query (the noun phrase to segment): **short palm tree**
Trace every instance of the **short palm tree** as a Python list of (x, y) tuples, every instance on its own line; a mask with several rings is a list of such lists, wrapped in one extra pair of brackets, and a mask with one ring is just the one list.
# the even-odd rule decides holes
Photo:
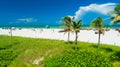
[(100, 48), (100, 36), (102, 32), (103, 34), (102, 30), (103, 26), (103, 19), (100, 17), (98, 17), (91, 22), (91, 26), (96, 28), (98, 31), (99, 36), (98, 37), (98, 48)]
[(67, 16), (66, 16), (62, 19), (65, 23), (64, 24), (64, 26), (68, 28), (64, 31), (67, 32), (68, 32), (68, 44), (70, 41), (70, 33), (72, 30), (71, 29), (71, 25), (72, 21), (71, 17)]
[(80, 32), (80, 28), (82, 25), (82, 21), (80, 19), (78, 22), (72, 21), (72, 28), (75, 33), (75, 50), (77, 50), (77, 42), (78, 36), (78, 32)]

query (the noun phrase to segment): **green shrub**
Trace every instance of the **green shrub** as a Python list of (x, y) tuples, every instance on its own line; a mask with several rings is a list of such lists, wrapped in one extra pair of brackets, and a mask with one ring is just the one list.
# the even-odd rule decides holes
[(69, 51), (64, 54), (64, 55), (51, 58), (45, 61), (46, 62), (45, 67), (112, 67), (112, 65), (110, 61), (108, 61), (110, 60), (106, 58), (108, 57), (106, 57), (100, 53), (87, 51), (88, 50), (80, 51), (75, 51), (71, 50), (73, 51)]
[(0, 67), (7, 67), (5, 66), (9, 65), (10, 62), (14, 60), (17, 55), (17, 53), (13, 52), (15, 51), (11, 49), (7, 49), (5, 50), (1, 50), (0, 53)]

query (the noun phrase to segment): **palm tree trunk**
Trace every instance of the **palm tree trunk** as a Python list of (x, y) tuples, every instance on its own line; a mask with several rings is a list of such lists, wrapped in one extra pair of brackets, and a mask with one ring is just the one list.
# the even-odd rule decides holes
[(11, 38), (12, 36), (12, 29), (11, 27), (10, 32)]
[(75, 32), (76, 36), (75, 40), (75, 44), (77, 44), (77, 32)]
[(77, 32), (75, 32), (76, 36), (75, 41), (75, 50), (77, 50), (77, 41), (78, 35), (77, 37)]
[(99, 31), (98, 43), (98, 48), (100, 48), (100, 37), (101, 31)]
[(68, 32), (68, 44), (70, 41), (70, 32)]

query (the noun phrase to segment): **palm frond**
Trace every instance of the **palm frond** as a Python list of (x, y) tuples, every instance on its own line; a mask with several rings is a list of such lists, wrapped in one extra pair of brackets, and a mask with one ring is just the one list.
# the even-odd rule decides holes
[(73, 21), (72, 27), (75, 28), (77, 24), (75, 23), (77, 22)]
[(82, 20), (79, 20), (77, 24), (78, 29), (82, 24)]
[(71, 22), (71, 18), (68, 16), (67, 16), (62, 19), (62, 20), (66, 22)]
[(78, 22), (72, 21), (73, 23), (72, 22), (72, 27), (74, 31), (79, 32), (80, 28), (81, 24), (82, 26), (82, 21), (80, 19)]
[(65, 26), (70, 29), (71, 27), (72, 20), (71, 17), (67, 16), (66, 16), (62, 19), (64, 22), (64, 26)]
[(93, 27), (98, 28), (96, 29), (102, 30), (103, 22), (102, 18), (100, 17), (95, 18), (91, 23), (90, 26)]
[(95, 19), (91, 22), (90, 26), (93, 27), (95, 27), (95, 25), (97, 21), (97, 19)]
[(120, 4), (117, 4), (114, 10), (118, 12), (119, 10), (120, 12)]
[(116, 13), (116, 11), (111, 11), (107, 14), (111, 15)]
[(114, 18), (112, 22), (111, 21), (111, 25), (114, 24), (120, 23), (120, 15), (118, 13)]

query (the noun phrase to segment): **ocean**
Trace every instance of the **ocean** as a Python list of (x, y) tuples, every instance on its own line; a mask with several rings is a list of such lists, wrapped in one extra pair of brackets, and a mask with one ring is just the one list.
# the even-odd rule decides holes
[[(64, 28), (66, 27), (59, 25), (45, 25), (39, 26), (33, 25), (35, 26), (0, 26), (0, 28), (12, 28), (10, 27), (19, 28), (59, 28), (57, 29), (61, 28), (59, 29)], [(112, 29), (116, 28), (120, 28), (120, 25), (105, 25), (105, 27), (110, 28), (114, 28)], [(88, 25), (82, 25), (81, 28), (92, 28)]]

